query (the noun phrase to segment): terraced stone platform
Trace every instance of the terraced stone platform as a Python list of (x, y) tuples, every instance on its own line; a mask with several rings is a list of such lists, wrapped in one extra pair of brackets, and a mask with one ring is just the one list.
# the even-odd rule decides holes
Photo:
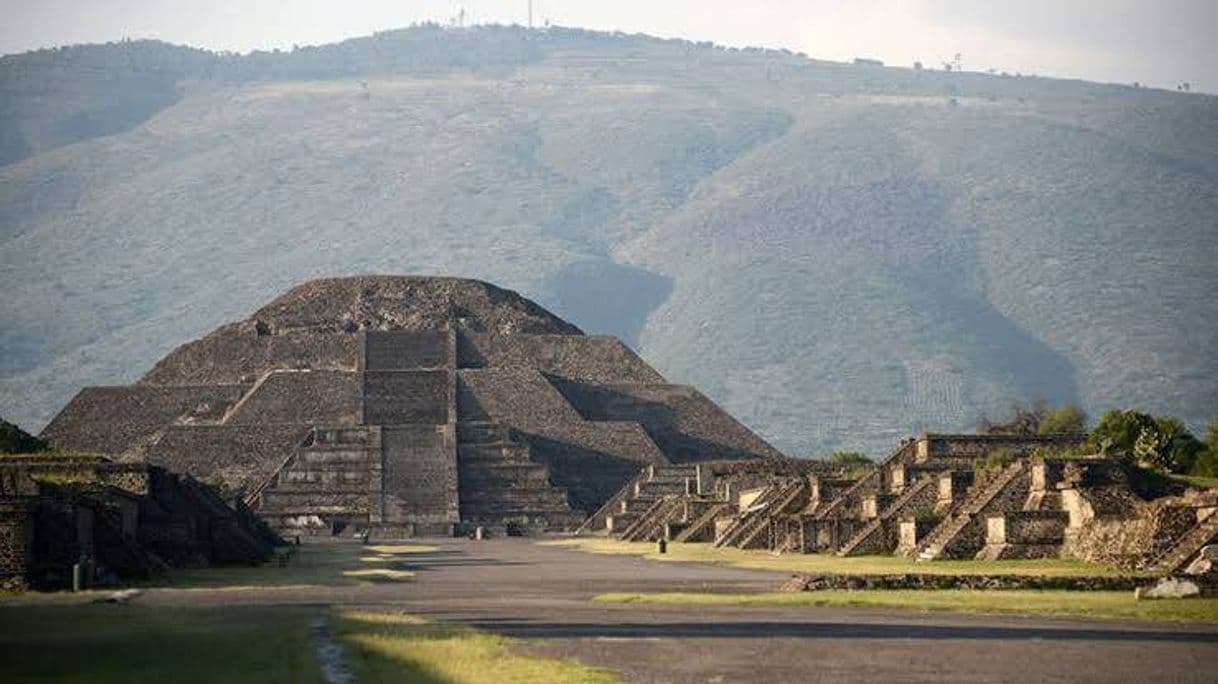
[(297, 287), (240, 322), (227, 325), (172, 352), (133, 386), (83, 389), (42, 433), (58, 446), (155, 463), (221, 487), (228, 496), (242, 498), (279, 530), (296, 534), (379, 527), (397, 533), (449, 533), (463, 523), (533, 529), (570, 529), (603, 504), (643, 467), (710, 461), (780, 458), (776, 450), (694, 389), (670, 384), (616, 338), (589, 336), (518, 295), (478, 281), (446, 278), (360, 277), (314, 281)]

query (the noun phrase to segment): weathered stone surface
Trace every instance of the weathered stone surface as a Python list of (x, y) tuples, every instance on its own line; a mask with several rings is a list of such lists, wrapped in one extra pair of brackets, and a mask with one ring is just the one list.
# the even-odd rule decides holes
[(1177, 599), (1201, 595), (1201, 589), (1198, 584), (1190, 580), (1168, 577), (1160, 580), (1154, 585), (1149, 587), (1138, 587), (1134, 596), (1139, 599)]
[(1134, 589), (1139, 579), (1132, 577), (1102, 576), (1088, 577), (1045, 577), (1010, 575), (956, 575), (911, 573), (890, 575), (857, 575), (835, 574), (812, 575), (796, 574), (779, 588), (784, 591), (853, 590), (924, 590), (947, 589), (998, 590), (1026, 589), (1041, 590), (1076, 590), (1121, 591)]
[(350, 525), (443, 533), (464, 520), (486, 525), (573, 527), (644, 466), (709, 460), (779, 458), (777, 451), (692, 388), (670, 385), (618, 339), (584, 336), (578, 329), (518, 295), (478, 281), (448, 278), (361, 277), (313, 281), (293, 289), (250, 316), (176, 349), (132, 387), (86, 388), (52, 423), (45, 433), (58, 445), (141, 459), (203, 479), (260, 510), (272, 524), (291, 532), (334, 530)]
[(1201, 557), (1195, 560), (1184, 570), (1184, 574), (1192, 576), (1195, 575), (1204, 575), (1214, 571), (1214, 560)]

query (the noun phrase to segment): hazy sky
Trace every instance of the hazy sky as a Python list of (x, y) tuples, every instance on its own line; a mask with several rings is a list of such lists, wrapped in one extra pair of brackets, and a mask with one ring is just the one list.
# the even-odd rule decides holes
[[(556, 24), (709, 40), (726, 45), (784, 47), (820, 58), (841, 60), (870, 55), (901, 66), (919, 60), (936, 66), (959, 51), (968, 70), (1000, 70), (1170, 87), (1187, 80), (1196, 88), (1218, 92), (1218, 0), (842, 0), (533, 0), (538, 25), (547, 19)], [(241, 51), (330, 42), (425, 20), (444, 21), (462, 8), (477, 23), (526, 23), (527, 0), (293, 0), (0, 0), (0, 54), (56, 45), (133, 38), (154, 38), (206, 48)]]

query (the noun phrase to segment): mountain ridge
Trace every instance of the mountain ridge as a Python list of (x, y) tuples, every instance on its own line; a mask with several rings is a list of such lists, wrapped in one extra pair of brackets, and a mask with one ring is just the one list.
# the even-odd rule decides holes
[[(851, 447), (882, 453), (896, 438), (921, 429), (960, 429), (1015, 400), (1073, 401), (1094, 413), (1109, 406), (1140, 406), (1202, 424), (1218, 406), (1213, 260), (1218, 192), (1218, 98), (1082, 82), (855, 66), (814, 61), (779, 51), (731, 51), (701, 44), (567, 30), (531, 33), (517, 28), (448, 31), (426, 27), (289, 53), (206, 57), (218, 77), (174, 76), (174, 99), (124, 130), (74, 139), (42, 133), (20, 139), (30, 156), (0, 166), (0, 237), (7, 301), (0, 305), (0, 411), (36, 428), (80, 385), (128, 381), (179, 342), (197, 336), (302, 279), (393, 271), (472, 276), (516, 289), (589, 332), (619, 335), (672, 380), (697, 386), (785, 451), (801, 453)], [(69, 124), (91, 100), (61, 96), (36, 106), (15, 97), (2, 109), (5, 142), (18, 130), (96, 131)], [(7, 56), (0, 59), (0, 84), (17, 93), (35, 72), (14, 75)], [(159, 82), (130, 84), (136, 92), (162, 92)], [(91, 72), (53, 66), (82, 82)]]

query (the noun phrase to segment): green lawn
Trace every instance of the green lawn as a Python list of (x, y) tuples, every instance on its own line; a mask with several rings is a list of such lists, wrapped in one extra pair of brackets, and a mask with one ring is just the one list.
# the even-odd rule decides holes
[(976, 613), (1150, 620), (1218, 623), (1218, 598), (1195, 598), (1172, 600), (1135, 600), (1132, 592), (1033, 591), (1027, 590), (984, 591), (970, 590), (881, 590), (854, 591), (830, 590), (826, 591), (739, 594), (689, 593), (623, 593), (598, 595), (592, 600), (608, 603), (735, 606), (840, 606)]
[(89, 604), (81, 606), (26, 606), (0, 607), (0, 679), (11, 684), (22, 682), (211, 683), (322, 682), (308, 626), (322, 611), (312, 607), (236, 607), (192, 608), (127, 605)]
[(705, 562), (745, 568), (812, 574), (861, 574), (876, 575), (913, 573), (955, 575), (1013, 575), (1055, 577), (1110, 576), (1129, 574), (1107, 566), (1063, 559), (980, 561), (969, 560), (921, 562), (899, 556), (864, 556), (844, 558), (829, 554), (775, 554), (769, 551), (717, 548), (705, 543), (669, 543), (667, 554), (659, 554), (654, 543), (636, 543), (600, 538), (577, 538), (540, 543), (548, 545), (571, 547), (593, 553), (638, 555), (651, 560), (674, 562)]
[(401, 682), (425, 684), (529, 684), (545, 682), (561, 682), (565, 684), (599, 684), (619, 681), (612, 672), (568, 661), (516, 654), (512, 650), (515, 640), (462, 627), (455, 627), (431, 623), (409, 614), (365, 611), (345, 611), (333, 621), (336, 634), (347, 649), (346, 659), (359, 682)]

